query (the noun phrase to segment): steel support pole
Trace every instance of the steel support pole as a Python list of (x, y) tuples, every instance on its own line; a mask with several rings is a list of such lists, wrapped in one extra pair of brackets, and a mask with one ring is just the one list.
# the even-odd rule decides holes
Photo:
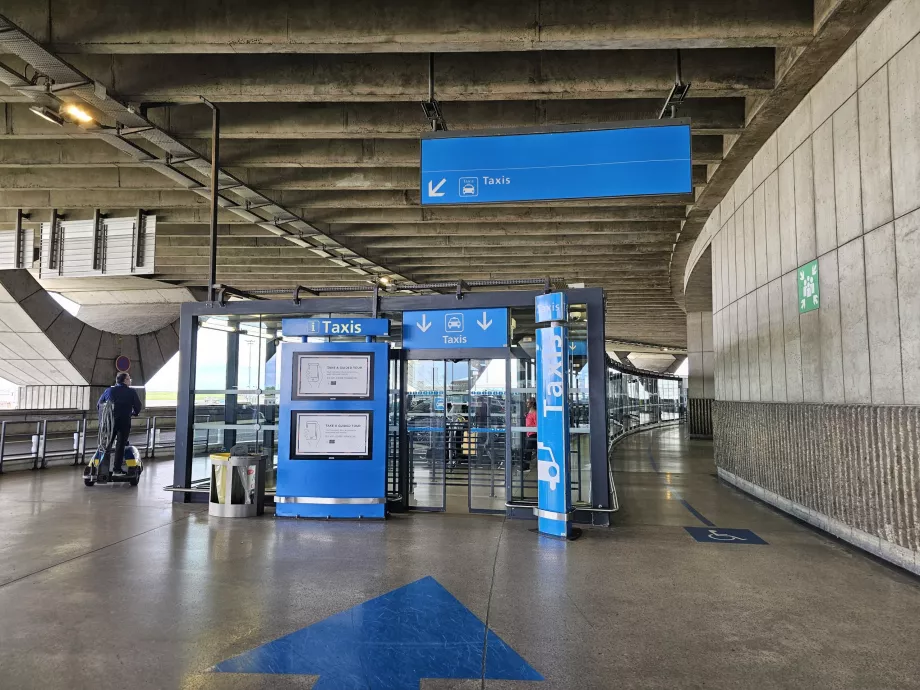
[(217, 261), (217, 233), (219, 178), (219, 145), (220, 123), (220, 112), (217, 106), (201, 96), (202, 101), (210, 107), (212, 112), (211, 157), (210, 221), (208, 291), (208, 302), (215, 302), (215, 292)]
[(17, 209), (16, 214), (15, 241), (14, 268), (23, 268), (25, 264), (25, 260), (23, 254), (23, 214), (22, 209)]

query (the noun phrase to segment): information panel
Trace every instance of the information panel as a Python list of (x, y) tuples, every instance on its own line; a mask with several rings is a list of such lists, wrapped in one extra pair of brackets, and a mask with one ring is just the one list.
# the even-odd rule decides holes
[(368, 353), (315, 354), (311, 353), (298, 353), (294, 360), (293, 400), (321, 399), (371, 399), (373, 395), (372, 383), (373, 375), (372, 356)]
[(511, 134), (458, 135), (450, 132), (429, 134), (421, 141), (421, 200), (423, 205), (468, 204), (679, 194), (692, 193), (691, 166), (691, 136), (689, 119), (638, 122), (576, 130), (563, 128), (558, 131), (521, 131)]
[(317, 411), (296, 411), (292, 412), (291, 430), (294, 437), (291, 444), (292, 450), (291, 459), (371, 459), (371, 441), (372, 415), (371, 411), (361, 412)]

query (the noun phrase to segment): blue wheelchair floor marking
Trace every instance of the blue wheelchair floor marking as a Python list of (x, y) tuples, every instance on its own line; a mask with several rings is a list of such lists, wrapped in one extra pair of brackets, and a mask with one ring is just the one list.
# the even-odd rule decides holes
[(709, 527), (685, 527), (685, 529), (697, 542), (725, 544), (741, 544), (767, 545), (767, 542), (748, 529), (740, 529)]
[[(766, 541), (748, 529), (719, 528), (696, 509), (674, 489), (668, 486), (671, 497), (680, 502), (683, 507), (707, 527), (687, 527), (683, 528), (698, 542), (707, 543), (768, 545)], [(649, 461), (655, 473), (663, 475), (650, 446), (648, 452)]]
[(429, 576), (219, 663), (210, 670), (217, 672), (260, 674), (286, 674), (319, 675), (314, 690), (331, 690), (340, 688), (378, 690), (418, 690), (421, 679), (478, 679), (543, 681), (543, 677), (490, 629), (486, 635), (484, 623), (433, 578)]

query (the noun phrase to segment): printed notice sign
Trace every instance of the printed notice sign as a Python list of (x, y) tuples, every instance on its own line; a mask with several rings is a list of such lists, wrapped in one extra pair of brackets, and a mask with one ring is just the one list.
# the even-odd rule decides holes
[(372, 399), (372, 378), (373, 358), (371, 354), (356, 353), (326, 354), (305, 354), (296, 354), (294, 361), (294, 400), (315, 399)]
[(291, 426), (294, 433), (293, 459), (369, 459), (371, 455), (370, 440), (371, 421), (372, 413), (368, 411), (354, 412), (311, 411), (294, 411)]

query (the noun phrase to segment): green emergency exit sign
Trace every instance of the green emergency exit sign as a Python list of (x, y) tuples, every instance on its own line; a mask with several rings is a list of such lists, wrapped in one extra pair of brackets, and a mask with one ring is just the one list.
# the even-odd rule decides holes
[(814, 260), (799, 268), (797, 272), (799, 311), (803, 313), (818, 309), (820, 305), (819, 286), (819, 274), (818, 261)]

